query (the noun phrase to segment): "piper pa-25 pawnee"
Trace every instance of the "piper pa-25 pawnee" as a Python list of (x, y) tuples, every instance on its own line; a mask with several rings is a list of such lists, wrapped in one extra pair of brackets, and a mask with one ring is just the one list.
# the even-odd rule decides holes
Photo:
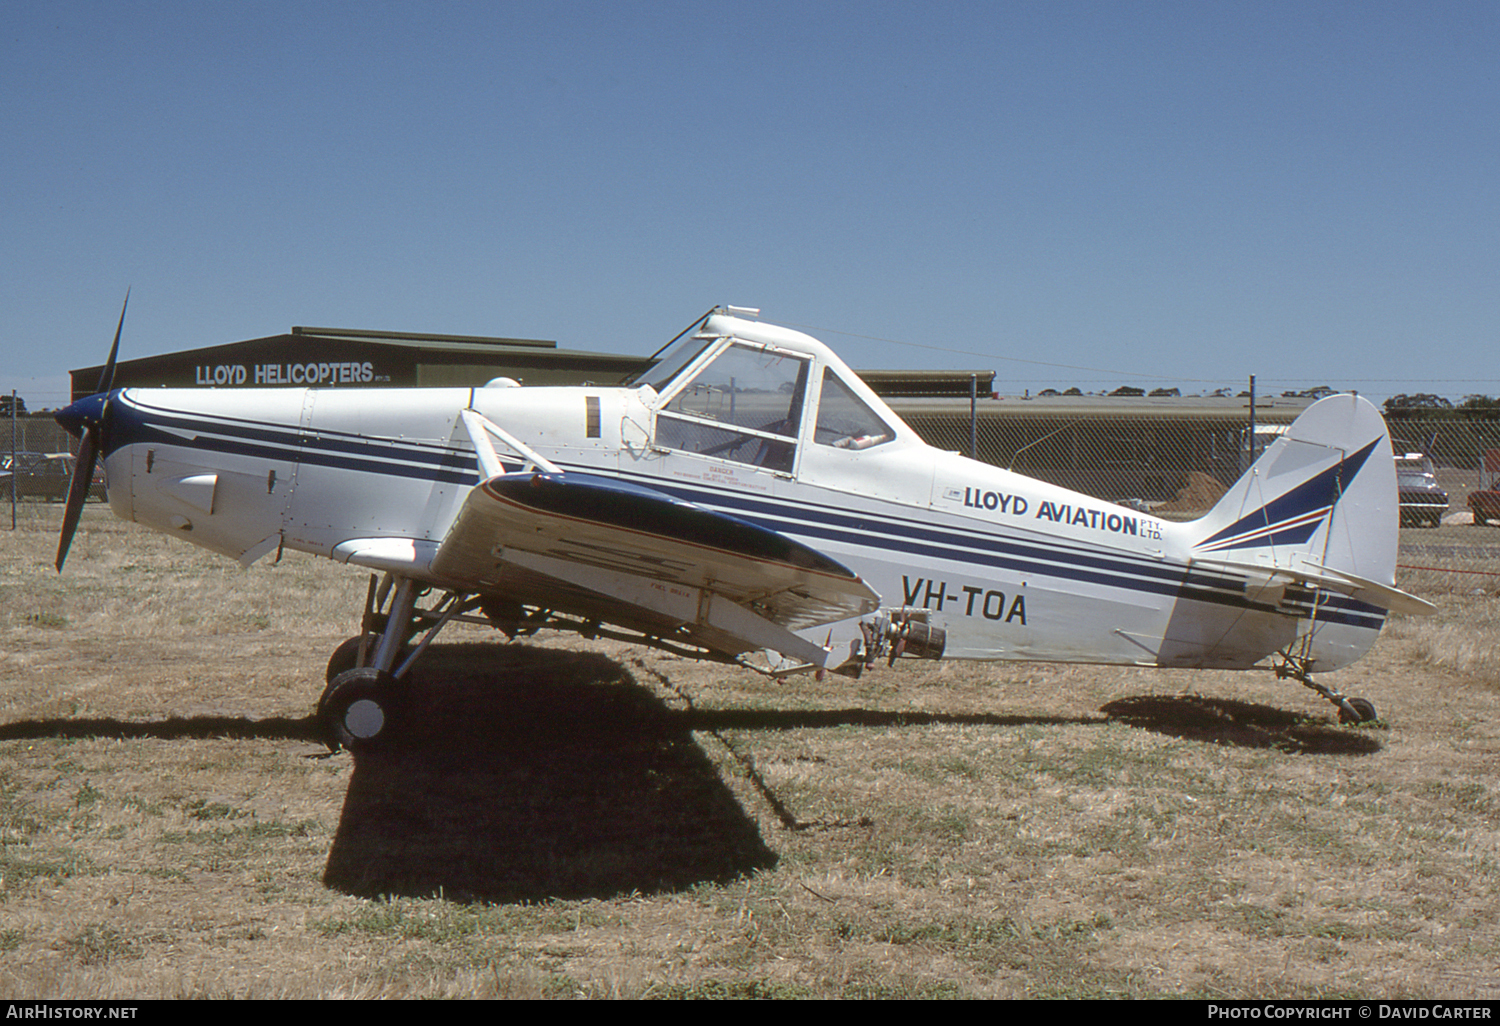
[(1381, 415), (1366, 399), (1343, 393), (1312, 404), (1201, 519), (1176, 524), (928, 446), (821, 341), (759, 320), (756, 310), (716, 308), (676, 338), (653, 366), (624, 387), (519, 387), (504, 378), (475, 389), (110, 389), (120, 329), (97, 392), (57, 415), (82, 442), (56, 562), (61, 571), (96, 459), (103, 457), (113, 513), (250, 564), (271, 551), (298, 550), (373, 569), (361, 632), (334, 651), (319, 708), (334, 743), (357, 751), (398, 738), (409, 668), (452, 619), (487, 621), (512, 637), (554, 628), (624, 639), (782, 676), (803, 672), (851, 674), (900, 659), (1022, 660), (1233, 669), (1264, 663), (1320, 692), (1348, 723), (1374, 719), (1373, 705), (1313, 681), (1311, 674), (1350, 665), (1371, 647), (1390, 611), (1427, 614), (1433, 606), (1394, 587), (1398, 502), (1391, 443)]

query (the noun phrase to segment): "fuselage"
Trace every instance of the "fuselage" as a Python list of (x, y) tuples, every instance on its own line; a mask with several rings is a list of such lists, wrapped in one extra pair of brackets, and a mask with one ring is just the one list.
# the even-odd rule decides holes
[[(817, 549), (861, 575), (890, 610), (918, 610), (946, 632), (945, 657), (1244, 668), (1291, 644), (1308, 623), (1256, 596), (1243, 576), (1194, 567), (1190, 556), (1203, 532), (927, 446), (824, 346), (798, 333), (734, 321), (663, 377), (630, 387), (491, 387), (468, 389), (126, 389), (115, 393), (104, 448), (109, 498), (115, 514), (245, 562), (282, 547), (393, 571), (449, 586), (429, 565), (482, 471), (460, 411), (474, 410), (561, 470), (619, 478), (763, 526)], [(1321, 670), (1358, 658), (1379, 631), (1382, 613), (1347, 607), (1320, 614)], [(742, 367), (726, 386), (705, 369), (725, 356), (730, 337), (748, 354), (785, 363), (782, 387), (747, 388)], [(859, 622), (846, 620), (802, 633), (834, 648), (858, 643)], [(501, 452), (510, 470), (523, 467), (524, 453)], [(547, 596), (520, 594), (517, 600), (541, 605)]]

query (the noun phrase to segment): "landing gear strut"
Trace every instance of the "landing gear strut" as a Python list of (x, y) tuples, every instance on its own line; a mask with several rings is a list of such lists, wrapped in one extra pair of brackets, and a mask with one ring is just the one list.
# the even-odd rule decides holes
[[(412, 579), (388, 574), (378, 588), (374, 576), (370, 579), (361, 633), (343, 642), (332, 654), (326, 672), (327, 686), (318, 703), (317, 714), (325, 725), (328, 747), (364, 753), (389, 744), (399, 735), (406, 704), (407, 674), (420, 655), (450, 620), (475, 608), (475, 600), (450, 592), (432, 610), (417, 610), (416, 601), (427, 589)], [(410, 644), (417, 632), (425, 627), (426, 633), (415, 647)]]
[(1307, 671), (1303, 661), (1283, 655), (1283, 661), (1274, 666), (1274, 671), (1278, 679), (1292, 678), (1321, 695), (1338, 709), (1339, 722), (1348, 726), (1373, 721), (1379, 718), (1373, 703), (1362, 697), (1348, 697), (1336, 690), (1313, 680)]
[[(416, 604), (431, 589), (410, 578), (389, 573), (379, 582), (371, 575), (360, 633), (340, 644), (331, 655), (326, 672), (327, 686), (318, 704), (317, 715), (325, 728), (325, 738), (331, 750), (372, 751), (399, 741), (410, 706), (408, 672), (445, 625), (454, 620), (496, 628), (512, 640), (546, 630), (572, 632), (589, 639), (603, 637), (654, 647), (681, 656), (755, 668), (743, 659), (700, 646), (689, 634), (659, 634), (629, 627), (618, 629), (590, 616), (529, 605), (501, 596), (449, 591), (426, 609)], [(907, 630), (905, 654), (936, 658), (943, 646), (943, 633), (922, 623)]]

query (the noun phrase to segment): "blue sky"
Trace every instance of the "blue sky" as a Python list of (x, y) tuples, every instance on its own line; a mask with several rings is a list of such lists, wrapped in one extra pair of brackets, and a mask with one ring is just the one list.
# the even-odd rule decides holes
[(12, 2), (0, 33), (0, 386), (38, 408), (62, 402), (67, 370), (103, 360), (126, 287), (134, 288), (121, 353), (126, 358), (279, 333), (294, 324), (547, 338), (571, 348), (645, 354), (718, 302), (763, 307), (766, 320), (810, 329), (857, 367), (995, 368), (1001, 390), (1177, 386), (1188, 393), (1257, 380), (1262, 392), (1327, 384), (1368, 393), (1500, 394), (1500, 3), (757, 2), (158, 2)]

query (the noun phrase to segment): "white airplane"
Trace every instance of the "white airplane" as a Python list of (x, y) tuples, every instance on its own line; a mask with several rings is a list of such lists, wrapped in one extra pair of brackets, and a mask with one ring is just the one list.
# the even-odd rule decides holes
[(113, 513), (249, 564), (274, 550), (295, 549), (373, 569), (362, 631), (334, 651), (319, 707), (335, 744), (359, 751), (399, 737), (408, 670), (448, 621), (486, 621), (513, 637), (551, 628), (624, 639), (780, 676), (809, 671), (856, 675), (883, 659), (1017, 660), (1235, 669), (1264, 664), (1319, 691), (1348, 723), (1374, 719), (1374, 706), (1313, 681), (1311, 674), (1352, 664), (1371, 647), (1390, 611), (1427, 614), (1435, 607), (1393, 587), (1399, 514), (1391, 443), (1379, 411), (1357, 395), (1335, 395), (1311, 405), (1202, 519), (1176, 524), (928, 446), (826, 346), (810, 336), (758, 321), (758, 310), (716, 308), (681, 334), (651, 368), (623, 387), (519, 387), (504, 378), (474, 389), (110, 389), (120, 328), (97, 393), (57, 415), (82, 443), (56, 561), (61, 571), (95, 461), (102, 455)]

